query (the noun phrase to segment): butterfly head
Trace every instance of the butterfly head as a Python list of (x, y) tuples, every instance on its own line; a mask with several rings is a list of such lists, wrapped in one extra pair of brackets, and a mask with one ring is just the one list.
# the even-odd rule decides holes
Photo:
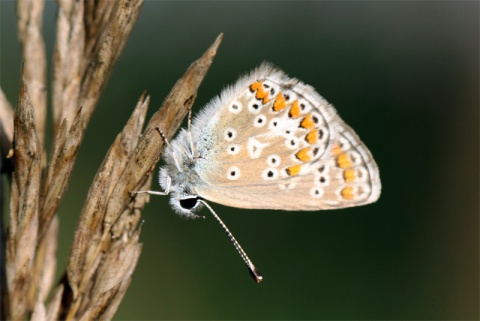
[(166, 165), (160, 168), (159, 177), (161, 187), (170, 194), (170, 204), (175, 211), (180, 215), (189, 217), (196, 216), (194, 213), (198, 211), (202, 208), (202, 204), (198, 195), (194, 192), (193, 187), (189, 182), (188, 172), (181, 172), (173, 165)]

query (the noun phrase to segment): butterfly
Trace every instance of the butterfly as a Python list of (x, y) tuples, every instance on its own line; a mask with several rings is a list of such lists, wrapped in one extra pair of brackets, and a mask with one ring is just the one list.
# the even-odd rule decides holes
[(381, 185), (378, 168), (369, 150), (353, 130), (339, 116), (334, 108), (310, 86), (286, 74), (269, 63), (265, 63), (222, 91), (220, 95), (209, 102), (192, 121), (190, 113), (188, 129), (183, 129), (170, 143), (159, 128), (159, 132), (167, 144), (164, 154), (165, 165), (159, 170), (159, 182), (164, 191), (138, 191), (158, 195), (169, 195), (172, 208), (180, 215), (193, 218), (199, 217), (196, 213), (205, 205), (221, 225), (242, 257), (255, 281), (260, 282), (263, 278), (229, 230), (207, 202), (208, 201), (238, 208), (301, 211), (312, 211), (343, 208), (368, 204), (376, 201), (380, 197)]

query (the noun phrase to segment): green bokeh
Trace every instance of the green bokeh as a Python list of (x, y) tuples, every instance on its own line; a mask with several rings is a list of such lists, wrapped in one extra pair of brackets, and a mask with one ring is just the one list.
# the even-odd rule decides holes
[[(406, 319), (478, 319), (479, 315), (479, 210), (479, 58), (479, 2), (272, 2), (184, 2), (146, 1), (134, 30), (92, 119), (80, 151), (71, 182), (59, 211), (60, 220), (59, 275), (64, 269), (78, 216), (90, 184), (108, 148), (125, 123), (142, 91), (146, 89), (151, 96), (150, 116), (156, 110), (172, 86), (193, 60), (199, 57), (221, 31), (225, 37), (217, 56), (201, 88), (194, 109), (194, 113), (225, 86), (264, 61), (269, 61), (314, 87), (335, 106), (345, 121), (353, 127), (372, 152), (379, 166), (383, 187), (379, 203), (363, 207), (315, 213), (239, 210), (212, 204), (264, 275), (265, 281), (258, 286), (251, 281), (243, 264), (218, 224), (205, 211), (206, 220), (186, 221), (176, 216), (170, 208), (166, 197), (154, 197), (145, 209), (142, 233), (143, 251), (130, 288), (116, 315), (117, 319)], [(11, 102), (15, 105), (21, 66), (20, 50), (16, 36), (14, 2), (2, 1), (0, 5), (0, 85)], [(47, 52), (51, 58), (55, 31), (55, 2), (47, 0), (44, 23)]]

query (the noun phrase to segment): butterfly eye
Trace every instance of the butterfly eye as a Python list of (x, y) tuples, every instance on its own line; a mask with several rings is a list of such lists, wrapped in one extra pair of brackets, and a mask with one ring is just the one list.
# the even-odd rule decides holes
[(196, 207), (198, 203), (198, 198), (187, 198), (185, 199), (181, 199), (179, 202), (180, 206), (184, 209), (190, 210)]

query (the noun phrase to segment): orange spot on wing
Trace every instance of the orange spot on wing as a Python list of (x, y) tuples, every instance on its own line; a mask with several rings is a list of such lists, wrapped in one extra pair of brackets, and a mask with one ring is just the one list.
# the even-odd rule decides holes
[(301, 111), (300, 106), (297, 99), (293, 103), (291, 109), (290, 107), (289, 116), (292, 118), (297, 118), (301, 116)]
[(333, 143), (332, 150), (332, 154), (335, 156), (337, 156), (341, 153), (341, 149), (339, 145), (335, 143), (334, 145)]
[(344, 199), (349, 200), (353, 200), (354, 198), (353, 191), (353, 187), (349, 186), (347, 187), (346, 187), (341, 190), (341, 194)]
[(302, 165), (294, 165), (287, 168), (286, 171), (289, 176), (294, 176), (298, 174), (300, 172)]
[(337, 159), (338, 165), (342, 168), (347, 168), (352, 166), (352, 164), (348, 155), (349, 154), (343, 153), (339, 155)]
[(302, 127), (306, 129), (312, 128), (316, 125), (315, 124), (312, 114), (307, 114), (303, 120), (302, 121), (300, 125)]
[(250, 85), (250, 90), (253, 92), (259, 89), (260, 87), (261, 89), (262, 82), (258, 81)]
[(343, 174), (344, 178), (346, 182), (353, 182), (355, 180), (356, 176), (356, 174), (354, 170), (352, 169), (346, 169)]
[(257, 81), (250, 85), (250, 89), (253, 93), (254, 92), (256, 91), (256, 95), (255, 95), (257, 99), (262, 100), (262, 103), (265, 104), (269, 102), (268, 92), (263, 89), (262, 85), (263, 83), (259, 81)]
[(316, 143), (318, 139), (318, 134), (317, 130), (312, 130), (307, 134), (305, 138), (307, 142), (307, 143), (312, 144)]
[(263, 104), (267, 103), (269, 100), (268, 96), (268, 92), (264, 90), (262, 89), (264, 88), (260, 88), (257, 90), (256, 97), (257, 99), (262, 100)]
[(311, 156), (310, 152), (311, 150), (309, 147), (301, 149), (299, 152), (296, 153), (296, 157), (300, 160), (304, 162), (307, 162), (311, 160)]
[(275, 111), (279, 111), (285, 108), (286, 108), (286, 102), (285, 97), (281, 94), (283, 93), (279, 93), (277, 96), (273, 106), (273, 110)]

